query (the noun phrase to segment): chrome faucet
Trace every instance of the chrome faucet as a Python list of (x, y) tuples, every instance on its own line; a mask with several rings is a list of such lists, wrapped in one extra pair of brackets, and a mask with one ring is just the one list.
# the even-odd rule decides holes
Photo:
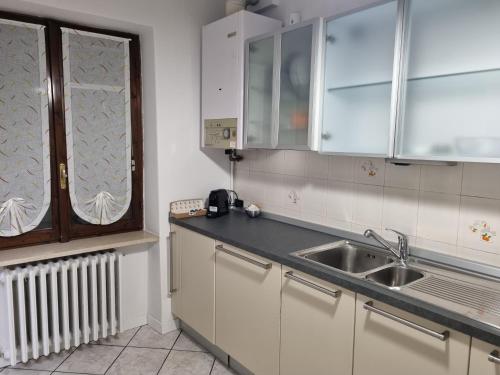
[(388, 250), (392, 252), (396, 257), (398, 257), (403, 265), (407, 264), (409, 254), (408, 239), (406, 235), (398, 231), (392, 229), (386, 228), (386, 230), (394, 232), (398, 237), (398, 249), (396, 249), (387, 241), (381, 236), (371, 229), (367, 229), (364, 233), (364, 236), (368, 238), (373, 238)]

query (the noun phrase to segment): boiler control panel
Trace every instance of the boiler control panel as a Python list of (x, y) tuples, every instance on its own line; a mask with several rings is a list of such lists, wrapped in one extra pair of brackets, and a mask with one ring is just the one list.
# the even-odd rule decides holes
[(237, 118), (226, 118), (222, 119), (204, 119), (204, 147), (227, 149), (234, 149), (237, 145)]

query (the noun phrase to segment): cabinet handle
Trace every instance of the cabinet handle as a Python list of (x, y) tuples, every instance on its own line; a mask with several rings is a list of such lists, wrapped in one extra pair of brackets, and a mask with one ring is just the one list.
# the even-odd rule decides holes
[(500, 364), (499, 350), (495, 350), (491, 352), (488, 357), (488, 361), (496, 364)]
[(284, 276), (289, 279), (297, 282), (318, 291), (333, 297), (337, 298), (341, 295), (341, 291), (339, 290), (331, 290), (323, 287), (304, 279), (297, 276), (293, 274), (293, 271), (287, 271)]
[(267, 270), (272, 268), (272, 263), (263, 263), (235, 252), (229, 250), (225, 248), (221, 245), (217, 245), (216, 248), (218, 250), (242, 260), (243, 260), (254, 265)]
[(64, 163), (60, 163), (59, 166), (59, 170), (60, 188), (62, 190), (66, 190), (67, 188), (67, 179), (68, 177), (66, 169), (66, 164)]
[(422, 326), (402, 318), (380, 309), (373, 306), (373, 301), (369, 301), (363, 305), (364, 309), (375, 313), (397, 322), (423, 333), (438, 339), (441, 341), (446, 341), (449, 337), (449, 331), (446, 330), (441, 333), (434, 331)]
[(169, 253), (170, 261), (169, 274), (170, 272), (169, 279), (169, 293), (172, 294), (176, 292), (177, 292), (177, 288), (174, 287), (174, 260), (173, 253), (174, 255), (173, 248), (173, 237), (175, 233), (174, 231), (170, 232), (169, 241)]

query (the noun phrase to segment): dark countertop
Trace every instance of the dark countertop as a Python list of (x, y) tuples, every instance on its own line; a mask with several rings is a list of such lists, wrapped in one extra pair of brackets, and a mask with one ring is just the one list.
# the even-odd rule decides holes
[(398, 292), (356, 277), (311, 263), (305, 260), (289, 255), (293, 252), (341, 240), (342, 238), (317, 231), (261, 217), (254, 219), (249, 218), (246, 214), (239, 212), (232, 212), (228, 215), (214, 219), (209, 219), (205, 217), (198, 217), (186, 219), (170, 219), (173, 224), (183, 227), (266, 258), (353, 291), (367, 296), (464, 333), (500, 347), (500, 330), (492, 326), (417, 299), (402, 294)]

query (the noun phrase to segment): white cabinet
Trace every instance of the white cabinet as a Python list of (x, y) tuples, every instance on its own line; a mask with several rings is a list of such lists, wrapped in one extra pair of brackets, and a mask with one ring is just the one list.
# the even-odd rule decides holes
[(312, 374), (316, 375), (351, 374), (352, 370), (355, 306), (355, 293), (283, 266), (282, 293), (280, 368), (280, 375), (295, 375)]
[(215, 343), (215, 240), (178, 226), (173, 226), (171, 234), (171, 262), (173, 262), (173, 274), (171, 280), (172, 312), (184, 322), (212, 343)]
[(305, 150), (317, 150), (319, 137), (319, 82), (321, 46), (320, 42), (322, 23), (321, 19), (317, 19), (284, 28), (277, 32), (249, 39), (246, 44), (245, 111), (245, 148), (271, 148)]
[(225, 244), (218, 244), (216, 248), (216, 345), (255, 374), (264, 375), (279, 375), (280, 315), (281, 265)]
[(393, 78), (396, 72), (397, 80), (397, 64), (394, 68), (394, 56), (397, 51), (396, 44), (397, 16), (398, 1), (389, 2), (354, 13), (331, 19), (326, 22), (324, 42), (325, 44), (321, 144), (320, 150), (325, 153), (341, 153), (365, 155), (390, 156), (392, 151), (392, 133), (394, 122), (395, 100), (393, 106)]
[(361, 11), (327, 20), (325, 25), (321, 146), (320, 152), (385, 157), (416, 160), (478, 162), (500, 162), (500, 108), (497, 104), (500, 99), (500, 50), (495, 47), (500, 36), (500, 2), (493, 0), (393, 0)]
[(499, 355), (500, 348), (494, 346), (485, 342), (476, 339), (472, 339), (470, 361), (469, 375), (500, 375), (500, 353)]
[(500, 107), (498, 103), (500, 99), (500, 51), (496, 46), (500, 37), (500, 2), (493, 0), (434, 0), (408, 0), (406, 6), (407, 10), (405, 50), (402, 83), (396, 156), (401, 158), (443, 160), (500, 162)]
[(466, 335), (382, 303), (370, 299), (364, 296), (358, 295), (356, 303), (356, 319), (354, 357), (354, 375), (370, 375), (374, 374), (395, 375), (420, 375), (424, 374), (441, 375), (467, 375), (470, 341), (470, 337)]
[[(223, 142), (225, 135), (221, 132), (220, 146), (225, 144), (224, 148), (242, 148), (243, 133), (242, 129), (244, 90), (244, 42), (246, 38), (273, 31), (281, 27), (280, 21), (245, 11), (241, 11), (203, 27), (202, 40), (202, 128), (205, 129), (205, 122), (211, 120), (236, 119), (236, 146), (230, 147)], [(213, 130), (210, 135), (203, 131), (202, 147), (207, 140), (212, 144), (218, 144), (209, 137), (215, 137)], [(224, 124), (228, 122), (220, 121)]]

